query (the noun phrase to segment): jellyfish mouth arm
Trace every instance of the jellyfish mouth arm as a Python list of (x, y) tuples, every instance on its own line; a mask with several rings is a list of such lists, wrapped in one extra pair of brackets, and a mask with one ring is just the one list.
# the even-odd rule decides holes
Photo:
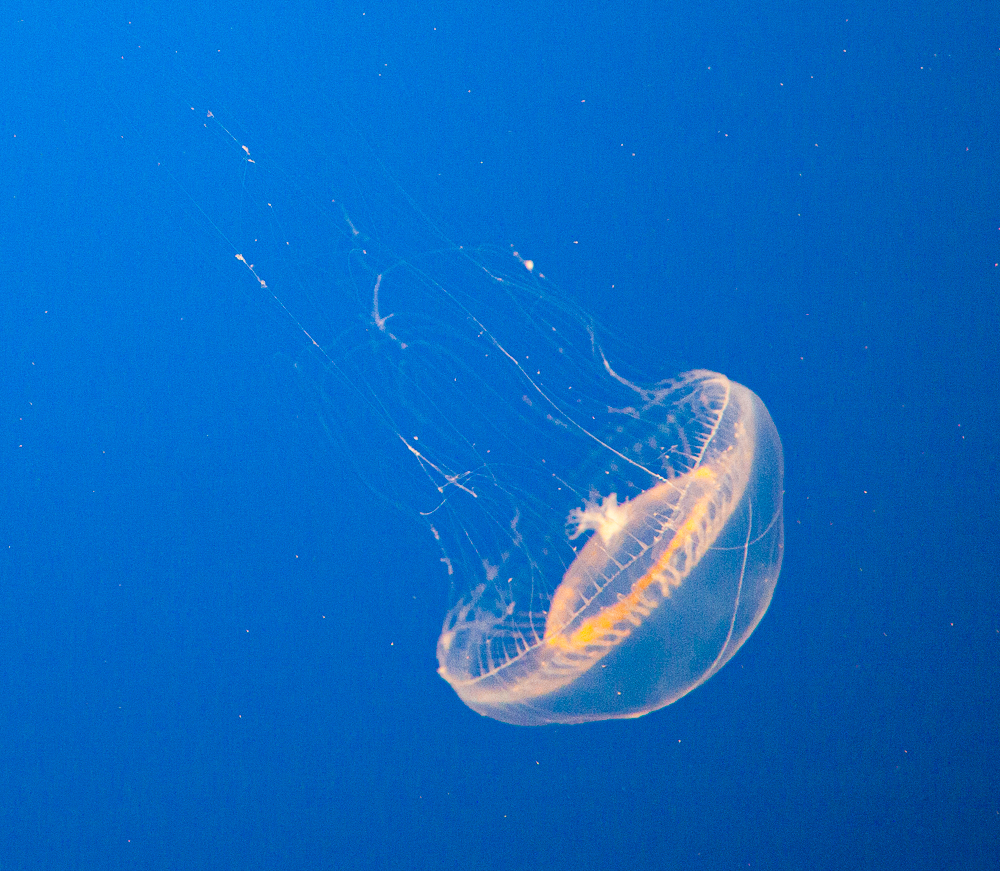
[(567, 520), (568, 535), (571, 540), (575, 540), (586, 531), (597, 531), (604, 543), (608, 543), (625, 528), (630, 516), (628, 501), (618, 504), (617, 493), (613, 493), (599, 502), (593, 499), (588, 499), (583, 509), (576, 508), (571, 511)]

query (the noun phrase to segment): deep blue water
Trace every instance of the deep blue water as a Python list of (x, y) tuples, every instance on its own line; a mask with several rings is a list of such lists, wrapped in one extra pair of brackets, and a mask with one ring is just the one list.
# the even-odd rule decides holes
[[(222, 868), (993, 869), (1000, 867), (1000, 537), (997, 533), (1000, 191), (1000, 9), (964, 4), (614, 4), (598, 9), (350, 3), (174, 10), (143, 4), (88, 18), (68, 4), (17, 8), (2, 25), (8, 83), (0, 100), (0, 346), (7, 374), (0, 395), (0, 869)], [(335, 357), (368, 303), (355, 295), (345, 214), (379, 250), (444, 271), (457, 245), (523, 252), (550, 281), (545, 292), (592, 313), (636, 369), (661, 378), (692, 367), (716, 369), (754, 389), (771, 410), (785, 449), (785, 561), (771, 607), (751, 639), (721, 673), (675, 704), (638, 720), (528, 729), (496, 723), (467, 710), (436, 673), (435, 642), (453, 591), (418, 513), (405, 510), (413, 470), (364, 440), (365, 414), (322, 404), (311, 334)], [(234, 255), (248, 251), (269, 289), (260, 288)]]

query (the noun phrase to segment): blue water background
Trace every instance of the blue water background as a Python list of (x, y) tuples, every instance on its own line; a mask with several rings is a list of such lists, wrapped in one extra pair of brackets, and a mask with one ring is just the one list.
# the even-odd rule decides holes
[[(6, 84), (0, 100), (0, 350), (5, 368), (0, 405), (0, 869), (265, 868), (995, 869), (1000, 866), (1000, 634), (997, 389), (1000, 270), (1000, 10), (991, 3), (821, 4), (513, 4), (221, 4), (211, 8), (113, 4), (93, 17), (68, 4), (15, 4), (2, 25)], [(281, 212), (281, 232), (295, 244), (267, 282), (326, 343), (358, 315), (357, 300), (339, 294), (344, 249), (338, 197), (363, 229), (417, 257), (436, 233), (455, 244), (517, 248), (656, 377), (695, 367), (716, 368), (758, 392), (785, 442), (785, 562), (771, 608), (744, 648), (716, 677), (671, 707), (634, 721), (523, 730), (468, 711), (436, 673), (435, 642), (451, 591), (424, 525), (371, 495), (320, 421), (299, 373), (311, 351), (302, 331), (234, 258)]]

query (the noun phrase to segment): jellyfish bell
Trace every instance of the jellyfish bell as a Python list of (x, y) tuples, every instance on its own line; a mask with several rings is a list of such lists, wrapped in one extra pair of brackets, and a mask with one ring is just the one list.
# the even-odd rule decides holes
[[(714, 372), (690, 372), (649, 392), (635, 425), (660, 437), (656, 448), (673, 453), (669, 468), (676, 473), (623, 502), (615, 492), (571, 510), (567, 525), (569, 542), (589, 531), (591, 535), (562, 575), (542, 614), (521, 613), (512, 601), (500, 610), (483, 606), (484, 586), (449, 611), (438, 642), (439, 671), (472, 710), (505, 722), (528, 725), (636, 717), (670, 704), (709, 678), (731, 658), (754, 629), (770, 603), (782, 559), (782, 452), (775, 426), (760, 399), (748, 389)], [(619, 461), (608, 485), (623, 467)]]

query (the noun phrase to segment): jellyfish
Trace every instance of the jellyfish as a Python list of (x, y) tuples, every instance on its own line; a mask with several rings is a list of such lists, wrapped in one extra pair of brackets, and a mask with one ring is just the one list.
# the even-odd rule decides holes
[[(570, 511), (566, 535), (572, 541), (590, 532), (541, 613), (521, 612), (512, 599), (501, 609), (487, 599), (484, 584), (448, 612), (438, 643), (439, 672), (472, 710), (508, 723), (531, 725), (635, 717), (668, 705), (711, 677), (734, 655), (759, 622), (771, 600), (782, 558), (782, 451), (777, 431), (762, 401), (748, 389), (715, 372), (689, 372), (650, 391), (634, 390), (645, 397), (631, 426), (622, 426), (622, 434), (638, 428), (654, 435), (634, 447), (673, 453), (669, 468), (682, 470), (620, 503), (615, 491)], [(627, 461), (615, 470), (630, 469)]]
[[(197, 209), (292, 326), (307, 353), (294, 366), (317, 401), (325, 428), (375, 498), (389, 502), (427, 526), (447, 581), (448, 600), (437, 646), (438, 671), (470, 709), (509, 724), (538, 725), (641, 716), (676, 701), (716, 673), (748, 639), (769, 606), (782, 562), (782, 447), (774, 422), (754, 392), (717, 372), (694, 370), (667, 378), (639, 370), (567, 293), (554, 289), (532, 262), (513, 249), (468, 249), (451, 242), (378, 167), (351, 168), (344, 195), (302, 197), (302, 190), (316, 184), (312, 167), (301, 183), (283, 171), (271, 175), (210, 111), (204, 121), (241, 164), (239, 225), (253, 228), (238, 245), (219, 218), (234, 197), (215, 208), (205, 200), (214, 180), (233, 179), (231, 171), (199, 173)], [(355, 202), (379, 216), (370, 232), (348, 213), (352, 189)], [(415, 564), (410, 582), (435, 593), (441, 581)], [(251, 195), (265, 179), (278, 180), (277, 191)]]

